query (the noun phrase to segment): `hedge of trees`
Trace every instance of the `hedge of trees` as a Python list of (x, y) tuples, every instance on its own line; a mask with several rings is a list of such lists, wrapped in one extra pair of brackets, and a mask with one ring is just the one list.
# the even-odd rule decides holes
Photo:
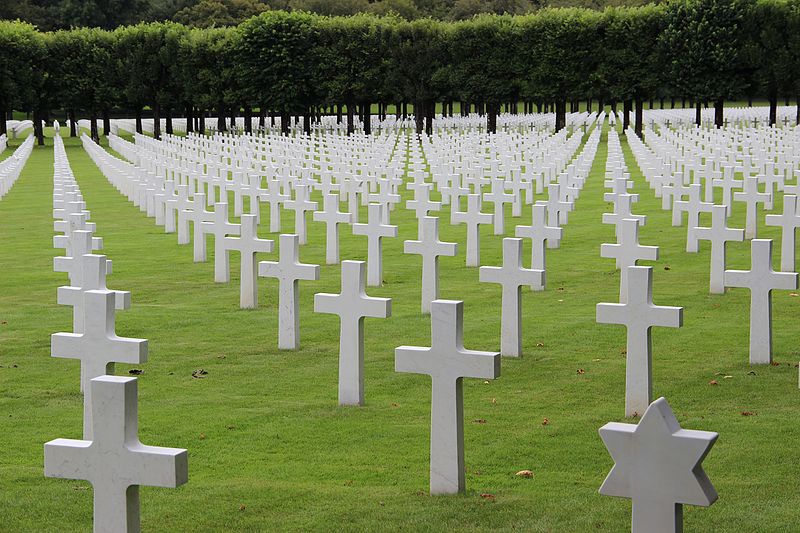
[[(800, 0), (685, 0), (667, 4), (596, 11), (580, 9), (547, 9), (525, 16), (481, 15), (467, 21), (406, 20), (390, 16), (325, 17), (301, 12), (268, 11), (232, 28), (191, 29), (172, 22), (140, 24), (107, 31), (96, 28), (42, 32), (23, 22), (0, 22), (0, 109), (32, 111), (37, 135), (41, 136), (39, 123), (57, 109), (74, 118), (78, 112), (92, 119), (92, 134), (97, 137), (99, 120), (107, 133), (111, 112), (119, 109), (136, 116), (138, 123), (147, 108), (155, 119), (165, 118), (168, 133), (173, 115), (187, 116), (189, 129), (204, 129), (206, 120), (215, 120), (222, 131), (231, 115), (258, 116), (261, 124), (279, 115), (286, 132), (290, 116), (302, 116), (306, 132), (322, 113), (336, 113), (353, 132), (355, 114), (360, 114), (367, 132), (374, 103), (382, 117), (391, 103), (403, 115), (412, 104), (418, 132), (430, 128), (437, 102), (448, 115), (459, 101), (462, 114), (471, 109), (486, 114), (487, 130), (493, 133), (502, 105), (509, 111), (554, 111), (556, 128), (564, 127), (566, 113), (584, 101), (590, 108), (621, 104), (626, 112), (632, 111), (639, 131), (645, 101), (674, 107), (676, 101), (698, 106), (714, 104), (718, 126), (723, 122), (723, 101), (767, 96), (774, 122), (779, 97), (800, 98)], [(0, 120), (0, 133), (5, 132), (5, 120)]]

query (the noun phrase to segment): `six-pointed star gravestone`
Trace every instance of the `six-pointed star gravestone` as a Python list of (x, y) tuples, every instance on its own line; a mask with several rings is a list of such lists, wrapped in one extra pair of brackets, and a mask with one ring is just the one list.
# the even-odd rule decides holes
[(464, 377), (495, 379), (500, 375), (501, 357), (499, 353), (468, 350), (463, 347), (463, 301), (435, 300), (431, 308), (431, 347), (399, 346), (395, 351), (395, 371), (430, 375), (432, 385), (430, 459), (430, 494), (451, 494), (465, 491), (462, 382)]
[(656, 306), (652, 302), (652, 267), (630, 266), (627, 278), (627, 301), (619, 304), (607, 303), (599, 303), (596, 308), (597, 322), (625, 325), (627, 330), (625, 416), (635, 416), (643, 414), (650, 402), (652, 392), (651, 345), (651, 330), (653, 326), (682, 327), (683, 307)]
[(365, 263), (361, 261), (343, 261), (341, 265), (341, 294), (316, 293), (314, 299), (314, 312), (335, 314), (340, 317), (339, 389), (338, 397), (340, 405), (364, 405), (364, 317), (386, 318), (391, 315), (391, 299), (370, 297), (365, 294)]
[(57, 439), (44, 444), (44, 471), (46, 477), (87, 480), (92, 484), (94, 497), (94, 531), (98, 533), (138, 533), (140, 529), (139, 504), (139, 485), (175, 488), (188, 481), (188, 458), (186, 450), (143, 445), (138, 438), (138, 407), (136, 378), (103, 375), (91, 380), (92, 402), (93, 438), (85, 440)]
[(711, 506), (717, 499), (717, 494), (701, 465), (719, 435), (713, 432), (682, 429), (665, 398), (659, 398), (648, 407), (638, 424), (609, 423), (600, 428), (599, 433), (608, 451), (615, 463), (599, 490), (600, 494), (632, 499), (632, 533), (679, 533), (683, 531), (683, 505)]
[(753, 239), (751, 243), (751, 270), (747, 271), (735, 270), (726, 270), (724, 274), (725, 286), (730, 287), (749, 288), (751, 294), (750, 317), (750, 334), (749, 351), (751, 364), (769, 364), (772, 360), (772, 303), (771, 294), (773, 289), (783, 289), (787, 290), (798, 289), (798, 274), (793, 272), (775, 272), (772, 267), (772, 240), (766, 239)]

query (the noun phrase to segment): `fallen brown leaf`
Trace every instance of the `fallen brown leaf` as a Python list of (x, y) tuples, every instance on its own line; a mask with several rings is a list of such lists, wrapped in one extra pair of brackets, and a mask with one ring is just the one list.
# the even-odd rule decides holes
[(144, 371), (141, 369), (130, 369), (129, 372), (130, 375), (139, 375), (143, 374)]
[(205, 433), (201, 433), (199, 436), (200, 441), (201, 440), (205, 440), (206, 438), (206, 437)]
[(547, 417), (543, 418), (541, 425), (542, 424), (544, 426), (549, 425), (549, 419)]
[(240, 504), (239, 509), (240, 512), (245, 510), (246, 508), (247, 507), (243, 504)]
[(489, 493), (482, 493), (481, 492), (480, 497), (486, 500), (493, 501), (495, 500), (495, 496)]
[(741, 414), (743, 416), (754, 416), (755, 414), (754, 412), (746, 411), (742, 411)]
[(531, 478), (535, 475), (532, 471), (528, 470), (520, 470), (522, 471), (518, 471), (515, 475), (521, 477), (527, 478)]
[(475, 423), (482, 424), (483, 424), (487, 423), (485, 419), (476, 419), (472, 421)]
[(201, 379), (202, 378), (208, 374), (208, 372), (203, 369), (197, 369), (192, 372), (192, 377), (197, 379)]
[(717, 385), (719, 384), (717, 380), (712, 380), (707, 384), (712, 385)]
[(578, 376), (579, 375), (581, 375), (585, 374), (585, 370), (581, 368), (580, 367), (577, 371)]

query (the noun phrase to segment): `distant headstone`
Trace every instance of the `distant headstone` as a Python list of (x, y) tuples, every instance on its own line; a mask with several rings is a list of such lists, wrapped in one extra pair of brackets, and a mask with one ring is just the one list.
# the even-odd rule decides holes
[(481, 212), (481, 194), (470, 194), (468, 197), (468, 206), (466, 212), (454, 212), (451, 217), (454, 224), (467, 224), (467, 229), (466, 266), (471, 267), (475, 267), (480, 266), (480, 225), (493, 223), (493, 215), (488, 213)]
[(725, 290), (724, 275), (726, 267), (726, 246), (728, 241), (744, 241), (744, 229), (727, 228), (727, 207), (723, 205), (714, 205), (712, 209), (712, 227), (701, 227), (695, 228), (696, 239), (711, 241), (710, 270), (710, 294), (723, 294)]
[(457, 243), (441, 242), (438, 236), (439, 219), (435, 217), (425, 217), (420, 220), (419, 240), (404, 240), (404, 253), (422, 255), (422, 285), (421, 310), (423, 314), (429, 314), (432, 301), (438, 299), (439, 293), (439, 279), (438, 260), (439, 256), (456, 256), (458, 247)]
[(323, 210), (314, 212), (312, 216), (314, 221), (324, 222), (326, 225), (326, 264), (338, 264), (340, 260), (339, 251), (339, 233), (338, 226), (342, 223), (350, 223), (352, 219), (351, 213), (339, 211), (339, 197), (337, 193), (332, 192), (325, 195), (323, 202)]
[(240, 252), (240, 308), (256, 308), (258, 304), (257, 267), (256, 253), (272, 253), (275, 241), (268, 239), (260, 239), (257, 234), (258, 224), (256, 215), (252, 214), (241, 214), (240, 237), (225, 236), (224, 241), (225, 251), (236, 250)]
[(359, 223), (352, 224), (352, 230), (354, 235), (363, 235), (368, 237), (368, 275), (367, 284), (370, 286), (382, 286), (382, 239), (385, 237), (397, 237), (398, 231), (397, 226), (384, 224), (382, 221), (382, 212), (383, 206), (380, 204), (370, 204), (368, 210), (368, 220), (367, 224)]
[(797, 196), (793, 195), (785, 195), (783, 198), (783, 214), (770, 214), (766, 215), (766, 225), (782, 227), (781, 254), (781, 270), (785, 272), (792, 272), (796, 270), (795, 266), (796, 238), (796, 230), (800, 225), (800, 210), (798, 207)]

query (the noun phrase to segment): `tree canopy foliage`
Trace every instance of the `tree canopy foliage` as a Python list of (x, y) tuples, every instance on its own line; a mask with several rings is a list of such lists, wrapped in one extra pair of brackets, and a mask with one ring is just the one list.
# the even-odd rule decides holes
[(229, 114), (292, 115), (304, 115), (307, 131), (312, 117), (323, 109), (346, 113), (351, 132), (354, 113), (359, 112), (368, 131), (371, 105), (377, 103), (384, 114), (387, 104), (413, 104), (418, 131), (430, 126), (435, 102), (462, 102), (461, 108), (486, 112), (488, 131), (493, 131), (502, 104), (515, 113), (518, 103), (556, 111), (556, 128), (564, 127), (567, 108), (580, 100), (624, 104), (626, 112), (635, 108), (637, 127), (641, 128), (641, 110), (646, 99), (681, 99), (698, 105), (714, 103), (720, 125), (724, 100), (768, 96), (774, 112), (779, 96), (800, 97), (800, 0), (684, 0), (656, 6), (608, 8), (603, 11), (580, 9), (544, 9), (529, 15), (481, 15), (465, 21), (452, 22), (363, 14), (350, 17), (327, 17), (304, 12), (266, 11), (234, 27), (198, 29), (172, 22), (135, 24), (111, 30), (83, 29), (41, 32), (25, 22), (0, 22), (0, 108), (26, 110), (43, 117), (53, 108), (107, 118), (111, 109), (123, 109), (141, 118), (143, 108), (169, 120), (173, 113), (204, 117), (214, 111), (221, 130)]

